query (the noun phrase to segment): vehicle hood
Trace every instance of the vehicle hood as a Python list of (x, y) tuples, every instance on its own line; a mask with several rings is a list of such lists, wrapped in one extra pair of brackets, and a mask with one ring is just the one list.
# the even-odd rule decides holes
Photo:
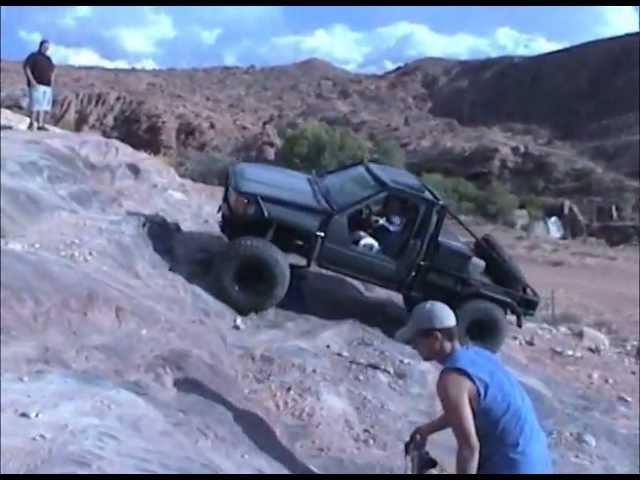
[(322, 211), (329, 211), (330, 208), (320, 194), (314, 187), (310, 176), (290, 169), (259, 163), (243, 162), (233, 166), (231, 170), (231, 184), (234, 189), (240, 192), (259, 196), (264, 200), (270, 200), (279, 203), (292, 205)]

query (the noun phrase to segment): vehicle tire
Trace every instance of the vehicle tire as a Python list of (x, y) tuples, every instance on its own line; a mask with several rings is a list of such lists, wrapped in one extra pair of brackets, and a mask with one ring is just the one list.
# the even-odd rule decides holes
[(486, 263), (486, 270), (490, 278), (500, 286), (520, 292), (523, 290), (526, 284), (526, 280), (521, 270), (514, 260), (509, 256), (505, 250), (492, 235), (486, 234), (477, 241), (474, 248), (476, 255)]
[(481, 299), (474, 299), (463, 303), (457, 310), (458, 332), (459, 339), (462, 344), (472, 344), (483, 347), (494, 352), (498, 352), (506, 339), (508, 326), (505, 312), (503, 308), (489, 301)]
[(228, 305), (242, 315), (263, 311), (276, 305), (283, 299), (288, 289), (290, 281), (290, 269), (286, 256), (275, 246), (265, 239), (254, 237), (241, 237), (229, 243), (223, 254), (220, 266), (211, 273), (215, 276), (216, 295)]

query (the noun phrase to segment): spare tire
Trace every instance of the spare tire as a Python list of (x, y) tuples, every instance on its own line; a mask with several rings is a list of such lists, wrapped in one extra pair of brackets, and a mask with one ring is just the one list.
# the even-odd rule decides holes
[(265, 239), (253, 237), (241, 237), (230, 242), (227, 248), (223, 253), (219, 267), (212, 272), (217, 294), (221, 300), (242, 315), (262, 311), (277, 305), (284, 297), (288, 289), (290, 280), (290, 268), (286, 257), (282, 251)]
[(498, 352), (502, 346), (506, 338), (508, 326), (507, 324), (506, 313), (503, 308), (492, 302), (482, 299), (473, 299), (463, 303), (456, 311), (458, 324), (457, 328), (459, 339), (462, 344), (472, 344), (480, 346), (494, 352)]
[(486, 263), (486, 271), (491, 279), (499, 285), (506, 288), (521, 292), (526, 285), (526, 278), (514, 260), (509, 256), (505, 250), (492, 235), (486, 234), (475, 242), (474, 248), (476, 255)]

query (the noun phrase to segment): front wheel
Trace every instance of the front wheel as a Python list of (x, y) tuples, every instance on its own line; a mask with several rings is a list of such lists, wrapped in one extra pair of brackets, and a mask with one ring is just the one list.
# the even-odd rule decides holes
[(466, 344), (471, 343), (485, 348), (494, 352), (498, 352), (506, 339), (508, 326), (505, 311), (499, 306), (489, 301), (481, 299), (474, 299), (463, 303), (457, 310), (458, 334), (461, 343)]
[(218, 296), (228, 305), (242, 315), (266, 310), (278, 304), (284, 297), (288, 289), (290, 281), (290, 268), (286, 257), (282, 251), (265, 239), (254, 237), (242, 237), (230, 242), (224, 254), (218, 269), (214, 269), (212, 273)]

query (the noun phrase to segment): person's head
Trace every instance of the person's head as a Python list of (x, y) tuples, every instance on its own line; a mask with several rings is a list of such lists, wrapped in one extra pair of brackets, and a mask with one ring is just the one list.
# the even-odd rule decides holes
[(39, 44), (38, 51), (42, 53), (47, 53), (49, 49), (49, 41), (45, 39), (42, 39)]
[(452, 309), (444, 303), (436, 301), (429, 301), (418, 304), (413, 310), (406, 326), (395, 335), (397, 340), (412, 346), (425, 361), (442, 361), (458, 343), (456, 316)]
[(403, 212), (403, 204), (402, 200), (394, 196), (390, 196), (385, 199), (384, 208), (385, 215), (388, 217), (395, 216), (401, 216)]

